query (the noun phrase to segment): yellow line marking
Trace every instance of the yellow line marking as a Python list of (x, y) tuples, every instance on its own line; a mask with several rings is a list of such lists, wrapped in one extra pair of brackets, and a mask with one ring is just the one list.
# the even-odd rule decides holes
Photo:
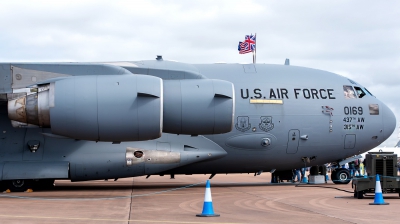
[(265, 99), (250, 99), (250, 103), (253, 104), (283, 104), (283, 100), (277, 100), (267, 99), (269, 100)]
[(159, 223), (167, 223), (196, 224), (240, 224), (242, 223), (237, 223), (217, 222), (193, 222), (187, 221), (189, 222), (181, 221), (168, 221), (164, 220), (160, 221), (154, 220), (142, 220), (122, 219), (110, 219), (82, 218), (78, 218), (58, 217), (38, 216), (22, 216), (4, 215), (0, 215), (0, 217), (15, 218), (25, 218), (46, 219), (52, 219), (73, 220), (78, 220), (99, 221), (104, 221), (111, 222), (109, 221), (116, 222), (138, 222)]

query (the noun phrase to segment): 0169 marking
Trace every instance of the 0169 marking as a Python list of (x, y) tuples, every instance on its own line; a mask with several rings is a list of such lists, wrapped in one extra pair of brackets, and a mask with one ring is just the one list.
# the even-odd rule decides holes
[(363, 109), (360, 105), (360, 107), (354, 107), (356, 106), (351, 107), (345, 106), (344, 109), (344, 114), (347, 115), (362, 115), (363, 113)]

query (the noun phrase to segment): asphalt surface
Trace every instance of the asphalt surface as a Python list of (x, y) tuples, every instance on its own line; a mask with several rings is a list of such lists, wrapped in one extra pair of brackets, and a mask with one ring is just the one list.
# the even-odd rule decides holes
[(293, 223), (398, 223), (400, 199), (398, 194), (385, 194), (383, 199), (391, 205), (369, 205), (374, 199), (373, 193), (363, 199), (355, 199), (352, 192), (351, 185), (336, 185), (330, 182), (320, 185), (284, 183), (280, 184), (270, 184), (270, 174), (264, 173), (256, 177), (251, 174), (217, 174), (211, 181), (211, 188), (214, 211), (221, 217), (196, 217), (202, 210), (204, 200), (205, 182), (210, 175), (176, 175), (174, 180), (167, 176), (151, 176), (148, 180), (144, 177), (127, 178), (118, 180), (81, 182), (57, 181), (54, 190), (16, 193), (0, 193), (0, 223), (126, 223), (130, 224), (146, 223)]

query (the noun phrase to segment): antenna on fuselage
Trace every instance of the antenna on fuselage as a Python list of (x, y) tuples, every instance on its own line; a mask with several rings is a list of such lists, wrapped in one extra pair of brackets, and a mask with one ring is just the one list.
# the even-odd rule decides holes
[(284, 65), (290, 65), (290, 60), (287, 58), (285, 61)]

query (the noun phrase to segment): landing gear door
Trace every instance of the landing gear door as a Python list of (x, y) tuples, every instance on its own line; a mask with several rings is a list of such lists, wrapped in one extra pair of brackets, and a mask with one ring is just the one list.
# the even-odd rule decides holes
[(288, 136), (287, 153), (288, 154), (293, 154), (297, 153), (298, 149), (300, 133), (301, 132), (297, 129), (293, 129), (289, 131)]

